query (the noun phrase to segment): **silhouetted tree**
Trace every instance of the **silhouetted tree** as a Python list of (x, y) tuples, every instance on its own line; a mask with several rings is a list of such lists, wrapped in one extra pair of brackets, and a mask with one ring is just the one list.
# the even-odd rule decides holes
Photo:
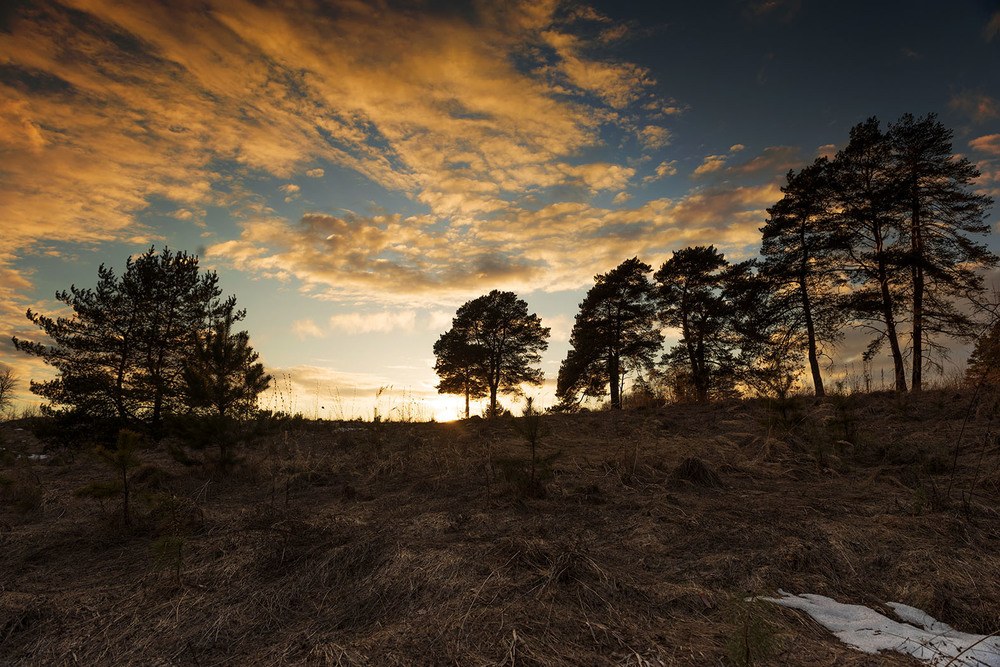
[(801, 342), (805, 347), (816, 397), (825, 395), (819, 360), (822, 353), (821, 344), (831, 345), (842, 336), (841, 329), (847, 321), (837, 289), (843, 282), (843, 272), (836, 260), (836, 231), (832, 224), (832, 190), (830, 180), (830, 165), (826, 158), (821, 158), (799, 172), (788, 171), (787, 184), (781, 189), (785, 196), (768, 210), (769, 217), (762, 231), (760, 274), (772, 285), (773, 293), (768, 295), (769, 307), (782, 313), (781, 319), (789, 329), (786, 334), (789, 343)]
[(851, 277), (857, 288), (852, 294), (850, 304), (853, 315), (865, 322), (880, 322), (881, 328), (873, 327), (879, 333), (869, 346), (866, 357), (870, 359), (884, 342), (888, 342), (894, 369), (896, 391), (907, 391), (902, 349), (897, 331), (897, 319), (910, 286), (908, 276), (902, 268), (905, 250), (902, 245), (904, 237), (900, 215), (901, 189), (891, 171), (891, 146), (887, 136), (880, 130), (878, 118), (873, 117), (851, 129), (849, 144), (838, 153), (833, 163), (840, 227), (837, 237)]
[(145, 422), (158, 431), (165, 413), (178, 409), (184, 396), (180, 380), (185, 360), (190, 358), (194, 333), (206, 327), (215, 314), (234, 307), (234, 297), (221, 304), (217, 274), (199, 272), (197, 257), (165, 250), (159, 253), (152, 249), (128, 261), (120, 279), (112, 269), (100, 265), (98, 285), (93, 289), (72, 288), (56, 293), (56, 298), (73, 310), (72, 316), (51, 318), (27, 310), (27, 317), (51, 339), (51, 344), (14, 339), (15, 348), (39, 357), (58, 371), (60, 376), (47, 382), (31, 382), (31, 391), (49, 400), (48, 412), (115, 420), (120, 423)]
[(919, 119), (910, 114), (906, 114), (888, 128), (888, 138), (892, 151), (891, 176), (900, 187), (900, 204), (909, 246), (903, 262), (909, 267), (912, 293), (912, 367), (911, 386), (913, 391), (921, 391), (925, 344), (933, 345), (931, 334), (938, 333), (967, 338), (974, 327), (970, 317), (956, 308), (956, 299), (979, 295), (984, 291), (983, 278), (978, 269), (994, 267), (999, 259), (981, 243), (969, 238), (968, 234), (989, 234), (990, 226), (984, 223), (986, 211), (992, 202), (987, 196), (971, 193), (970, 186), (981, 173), (965, 158), (952, 154), (952, 133), (931, 114)]
[(621, 409), (621, 395), (626, 375), (652, 367), (656, 353), (662, 345), (663, 338), (656, 324), (657, 316), (655, 292), (647, 276), (652, 267), (632, 257), (608, 273), (595, 276), (595, 284), (588, 292), (576, 317), (570, 340), (571, 348), (559, 371), (556, 395), (563, 403), (574, 403), (580, 394), (592, 397), (604, 396), (607, 387), (612, 409)]
[(5, 412), (10, 406), (13, 400), (14, 391), (18, 383), (18, 379), (12, 368), (5, 368), (0, 373), (0, 413)]
[(233, 323), (245, 315), (243, 311), (235, 312), (230, 308), (204, 332), (195, 332), (190, 357), (184, 362), (183, 381), (186, 405), (197, 410), (205, 410), (223, 418), (246, 419), (256, 410), (258, 396), (267, 389), (272, 378), (258, 361), (260, 355), (249, 345), (249, 335), (246, 331), (232, 332)]
[(255, 424), (250, 421), (257, 411), (257, 397), (267, 389), (272, 378), (258, 361), (259, 356), (249, 344), (249, 336), (246, 331), (232, 332), (233, 323), (244, 316), (244, 312), (228, 308), (203, 331), (194, 333), (190, 355), (183, 367), (183, 385), (185, 402), (190, 409), (189, 413), (176, 420), (177, 433), (182, 437), (167, 447), (177, 460), (185, 464), (210, 463), (208, 456), (201, 460), (188, 456), (188, 450), (217, 450), (216, 472), (221, 472), (236, 462), (235, 451), (237, 446), (255, 436)]
[(808, 336), (799, 294), (757, 270), (760, 266), (754, 259), (731, 266), (724, 275), (722, 297), (728, 309), (727, 326), (719, 332), (719, 338), (729, 349), (734, 378), (744, 386), (762, 395), (785, 398), (794, 386), (801, 370), (803, 357), (806, 353)]
[(437, 387), (439, 393), (464, 395), (465, 417), (470, 418), (470, 399), (479, 399), (488, 395), (489, 387), (479, 370), (485, 365), (484, 348), (471, 342), (467, 333), (453, 328), (444, 334), (436, 341), (433, 349), (436, 360), (434, 370), (441, 379)]
[(542, 326), (537, 315), (528, 313), (526, 302), (518, 298), (515, 293), (493, 290), (488, 294), (468, 302), (459, 308), (453, 320), (452, 328), (439, 339), (435, 351), (441, 371), (446, 373), (455, 366), (440, 363), (456, 348), (455, 356), (467, 358), (474, 361), (472, 368), (475, 380), (489, 389), (490, 401), (489, 415), (497, 415), (497, 396), (499, 392), (516, 393), (522, 384), (542, 384), (543, 373), (532, 366), (540, 362), (540, 352), (547, 349), (550, 329)]
[(681, 332), (680, 342), (665, 355), (664, 361), (668, 366), (678, 362), (688, 366), (698, 402), (707, 401), (711, 391), (727, 391), (731, 384), (732, 368), (732, 352), (721, 338), (731, 312), (722, 295), (728, 262), (713, 246), (697, 246), (675, 251), (654, 275), (659, 289), (660, 318), (665, 325), (679, 328)]
[(1000, 323), (994, 323), (986, 332), (977, 339), (975, 346), (967, 362), (965, 379), (967, 383), (974, 385), (981, 383), (993, 387), (1000, 386)]

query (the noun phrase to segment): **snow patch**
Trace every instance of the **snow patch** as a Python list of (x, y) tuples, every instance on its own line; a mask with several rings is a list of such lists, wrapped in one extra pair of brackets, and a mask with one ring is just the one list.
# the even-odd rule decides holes
[(899, 603), (887, 603), (904, 622), (895, 621), (865, 606), (839, 603), (831, 598), (815, 594), (793, 595), (779, 589), (780, 598), (760, 597), (750, 599), (762, 600), (804, 611), (845, 643), (866, 653), (876, 653), (887, 650), (908, 654), (935, 666), (951, 665), (955, 667), (1000, 667), (1000, 637), (962, 633), (935, 619), (919, 609)]

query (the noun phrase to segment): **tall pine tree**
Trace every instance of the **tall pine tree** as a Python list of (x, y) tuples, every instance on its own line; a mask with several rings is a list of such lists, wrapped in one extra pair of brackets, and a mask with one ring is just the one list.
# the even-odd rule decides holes
[(889, 127), (888, 138), (891, 148), (891, 176), (900, 187), (900, 207), (909, 247), (903, 261), (910, 270), (912, 334), (911, 338), (912, 358), (911, 385), (913, 391), (921, 391), (925, 345), (934, 345), (932, 334), (937, 333), (969, 339), (974, 326), (968, 315), (956, 307), (956, 300), (976, 296), (985, 291), (981, 269), (994, 267), (999, 259), (982, 243), (969, 236), (989, 234), (991, 228), (984, 222), (987, 209), (992, 202), (987, 196), (972, 193), (971, 186), (980, 173), (967, 158), (955, 156), (952, 151), (952, 132), (939, 122), (933, 113), (919, 119), (907, 113)]
[(905, 250), (903, 243), (905, 238), (900, 215), (901, 190), (891, 171), (891, 146), (877, 119), (873, 117), (851, 129), (849, 144), (838, 153), (833, 163), (835, 178), (836, 200), (835, 207), (839, 212), (839, 226), (836, 239), (842, 251), (845, 264), (856, 287), (850, 301), (852, 314), (877, 332), (865, 355), (870, 359), (884, 343), (888, 343), (893, 364), (895, 390), (905, 392), (907, 387), (903, 353), (898, 330), (898, 318), (904, 307), (910, 281), (902, 266)]
[(728, 320), (731, 312), (723, 296), (728, 261), (712, 246), (697, 246), (675, 251), (654, 275), (659, 290), (660, 318), (664, 325), (681, 329), (681, 338), (678, 344), (668, 352), (663, 360), (669, 365), (675, 363), (682, 364), (689, 371), (698, 402), (706, 402), (713, 391), (724, 391), (732, 382), (732, 350), (723, 339), (722, 334), (729, 324)]
[(843, 281), (843, 272), (835, 261), (836, 245), (831, 213), (833, 192), (831, 183), (830, 164), (826, 158), (821, 158), (798, 172), (790, 171), (787, 176), (787, 184), (782, 188), (783, 198), (768, 210), (769, 217), (762, 231), (760, 275), (771, 284), (773, 291), (768, 300), (771, 306), (786, 312), (785, 320), (791, 328), (786, 334), (793, 340), (803, 337), (816, 397), (825, 395), (820, 363), (824, 345), (831, 346), (839, 339), (846, 320), (837, 292)]
[(662, 344), (663, 338), (657, 326), (655, 291), (647, 276), (652, 267), (632, 257), (608, 273), (598, 275), (580, 306), (571, 335), (568, 355), (561, 365), (558, 377), (556, 395), (563, 403), (574, 403), (580, 395), (596, 397), (609, 393), (611, 408), (620, 410), (622, 389), (627, 375), (653, 366), (656, 353)]

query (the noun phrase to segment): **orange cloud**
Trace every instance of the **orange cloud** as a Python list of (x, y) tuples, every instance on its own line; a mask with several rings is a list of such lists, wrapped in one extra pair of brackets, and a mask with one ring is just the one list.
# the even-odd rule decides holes
[(963, 91), (953, 97), (949, 104), (951, 108), (967, 115), (976, 123), (984, 123), (1000, 116), (1000, 102), (994, 98), (984, 94), (973, 91)]
[[(303, 283), (307, 292), (335, 299), (363, 298), (395, 304), (452, 304), (493, 287), (521, 291), (576, 289), (588, 285), (594, 275), (636, 254), (651, 262), (664, 261), (671, 251), (695, 243), (712, 243), (736, 253), (759, 242), (759, 228), (766, 217), (765, 209), (782, 196), (777, 184), (755, 187), (713, 188), (697, 191), (677, 200), (659, 199), (634, 207), (599, 208), (583, 202), (559, 202), (535, 209), (510, 206), (473, 225), (440, 227), (432, 218), (406, 218), (402, 216), (334, 216), (311, 214), (294, 223), (278, 218), (261, 218), (244, 224), (241, 238), (209, 246), (208, 258), (248, 272), (279, 279), (295, 278)], [(361, 321), (353, 316), (342, 328), (361, 331)]]
[[(518, 253), (529, 245), (484, 241), (475, 230), (552, 187), (579, 194), (581, 201), (604, 192), (623, 193), (636, 174), (632, 166), (582, 159), (609, 125), (640, 136), (649, 150), (666, 145), (670, 131), (639, 117), (661, 119), (682, 109), (675, 101), (653, 97), (650, 73), (635, 64), (595, 60), (589, 48), (626, 37), (629, 30), (593, 13), (566, 14), (556, 0), (477, 3), (472, 18), (459, 12), (387, 11), (376, 3), (338, 3), (335, 12), (318, 3), (211, 0), (198, 4), (159, 1), (69, 0), (24, 5), (0, 39), (7, 77), (0, 84), (0, 214), (6, 254), (0, 254), (0, 314), (9, 332), (20, 332), (33, 275), (12, 265), (56, 238), (96, 247), (107, 242), (147, 243), (174, 236), (139, 220), (155, 201), (167, 212), (155, 224), (203, 228), (212, 255), (260, 276), (302, 280), (306, 291), (364, 294), (385, 285), (391, 295), (463, 292), (499, 281), (535, 284), (548, 268)], [(317, 164), (338, 166), (430, 208), (429, 217), (306, 216), (296, 224), (277, 218), (267, 199), (249, 188), (268, 176), (286, 183), (281, 195), (289, 202), (300, 194), (291, 181), (300, 176), (322, 178), (328, 172)], [(224, 207), (243, 224), (239, 238), (219, 238), (206, 228), (207, 210)], [(603, 28), (593, 39), (574, 35), (576, 21), (597, 21)], [(315, 323), (302, 322), (297, 334), (315, 335)]]
[(729, 156), (719, 155), (710, 155), (703, 159), (702, 164), (697, 167), (693, 172), (695, 176), (699, 176), (721, 170), (725, 166)]
[(1000, 155), (1000, 134), (992, 134), (979, 137), (969, 142), (969, 146), (975, 150), (984, 153), (995, 155)]
[(983, 33), (986, 40), (990, 41), (1000, 33), (1000, 11), (996, 11), (991, 16), (984, 29)]
[(726, 168), (727, 173), (748, 174), (766, 172), (782, 173), (791, 168), (801, 166), (800, 148), (791, 146), (766, 147), (762, 153), (744, 164)]
[[(620, 188), (629, 175), (625, 167), (566, 166), (564, 158), (598, 142), (600, 124), (623, 118), (620, 108), (653, 83), (641, 69), (626, 63), (601, 63), (585, 56), (587, 42), (570, 34), (551, 1), (482, 5), (478, 22), (444, 14), (381, 11), (366, 3), (342, 4), (335, 13), (241, 0), (210, 0), (201, 12), (173, 3), (120, 3), (109, 0), (69, 0), (76, 18), (58, 6), (43, 6), (18, 20), (16, 32), (0, 33), (0, 48), (13, 71), (47, 78), (53, 85), (29, 87), (7, 81), (0, 85), (0, 148), (6, 157), (0, 199), (8, 243), (20, 248), (40, 238), (60, 238), (66, 228), (76, 229), (81, 241), (102, 242), (146, 234), (134, 217), (157, 196), (174, 201), (178, 211), (225, 205), (237, 211), (261, 207), (240, 185), (241, 174), (222, 173), (222, 161), (282, 178), (300, 173), (319, 178), (325, 171), (308, 166), (322, 159), (353, 170), (389, 189), (406, 192), (442, 216), (470, 216), (492, 211), (531, 189), (581, 183), (592, 190)], [(530, 44), (557, 45), (556, 80), (541, 68), (517, 69), (511, 54), (530, 52)], [(596, 95), (606, 106), (565, 98)]]
[(676, 165), (678, 161), (674, 160), (661, 162), (655, 169), (653, 175), (647, 176), (643, 179), (643, 182), (651, 182), (669, 176), (676, 175), (677, 171)]
[(666, 147), (670, 143), (672, 135), (668, 129), (661, 126), (652, 125), (648, 125), (639, 130), (638, 135), (641, 143), (646, 150), (657, 150)]

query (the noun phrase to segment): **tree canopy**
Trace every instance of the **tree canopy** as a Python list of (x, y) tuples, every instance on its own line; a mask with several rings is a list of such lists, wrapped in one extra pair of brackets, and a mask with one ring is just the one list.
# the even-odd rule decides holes
[(470, 400), (483, 398), (489, 394), (489, 387), (480, 369), (485, 365), (484, 349), (472, 342), (468, 333), (459, 329), (452, 328), (440, 337), (433, 349), (436, 360), (434, 369), (440, 379), (437, 389), (441, 393), (463, 395), (465, 400), (465, 418), (470, 417)]
[(841, 331), (847, 319), (841, 306), (839, 290), (844, 282), (843, 271), (836, 260), (837, 242), (831, 211), (831, 168), (827, 158), (821, 158), (797, 173), (793, 170), (788, 172), (786, 185), (782, 187), (783, 198), (767, 210), (769, 216), (762, 231), (760, 275), (772, 288), (770, 302), (775, 316), (781, 313), (789, 343), (798, 344), (805, 348), (816, 396), (826, 395), (819, 361), (825, 347), (829, 347), (842, 337)]
[(580, 306), (570, 338), (570, 349), (559, 370), (556, 395), (564, 405), (575, 403), (579, 396), (598, 397), (610, 393), (610, 404), (613, 409), (621, 409), (621, 395), (626, 376), (652, 367), (663, 340), (657, 324), (657, 306), (653, 287), (647, 276), (652, 268), (635, 257), (624, 262), (609, 273), (595, 276), (595, 284), (589, 291)]
[(233, 332), (232, 327), (234, 322), (243, 317), (244, 313), (229, 309), (204, 332), (195, 332), (192, 342), (191, 356), (184, 365), (183, 380), (186, 405), (196, 410), (207, 410), (222, 418), (247, 418), (255, 410), (258, 396), (267, 389), (272, 378), (258, 360), (260, 355), (249, 345), (249, 334), (245, 331)]
[(659, 291), (660, 320), (667, 326), (680, 329), (681, 339), (664, 357), (665, 364), (680, 363), (689, 371), (698, 401), (707, 401), (713, 389), (723, 389), (732, 377), (731, 350), (722, 339), (730, 312), (723, 297), (724, 282), (729, 263), (714, 246), (697, 246), (675, 251), (654, 275)]
[(899, 202), (902, 229), (903, 264), (910, 272), (912, 333), (911, 337), (912, 359), (911, 386), (914, 391), (921, 390), (925, 346), (935, 345), (932, 334), (937, 333), (969, 340), (973, 325), (969, 315), (955, 306), (958, 299), (984, 292), (983, 277), (979, 269), (996, 266), (998, 258), (971, 235), (986, 235), (991, 227), (983, 221), (991, 200), (987, 196), (973, 193), (970, 188), (981, 172), (966, 158), (952, 153), (952, 132), (939, 122), (934, 113), (918, 119), (907, 113), (894, 124), (890, 124), (887, 139), (891, 149), (890, 174), (900, 190)]
[(540, 370), (534, 367), (542, 359), (540, 353), (547, 348), (550, 329), (542, 326), (537, 315), (528, 313), (527, 303), (512, 292), (494, 290), (461, 306), (453, 319), (452, 328), (441, 336), (434, 348), (437, 361), (435, 369), (443, 381), (438, 386), (439, 393), (467, 393), (470, 397), (481, 391), (490, 393), (489, 415), (497, 414), (497, 393), (517, 393), (523, 384), (541, 385), (544, 376)]
[(186, 402), (182, 377), (186, 363), (193, 358), (197, 336), (227, 314), (238, 320), (242, 313), (234, 315), (235, 297), (222, 301), (216, 273), (199, 271), (197, 256), (150, 248), (146, 253), (128, 259), (122, 276), (101, 264), (95, 289), (72, 286), (55, 297), (73, 310), (70, 316), (53, 318), (28, 310), (26, 316), (49, 337), (51, 344), (14, 339), (15, 348), (38, 357), (58, 371), (58, 377), (48, 381), (31, 383), (31, 391), (49, 401), (48, 412), (114, 420), (122, 424), (145, 424), (158, 432), (165, 415), (178, 411)]

